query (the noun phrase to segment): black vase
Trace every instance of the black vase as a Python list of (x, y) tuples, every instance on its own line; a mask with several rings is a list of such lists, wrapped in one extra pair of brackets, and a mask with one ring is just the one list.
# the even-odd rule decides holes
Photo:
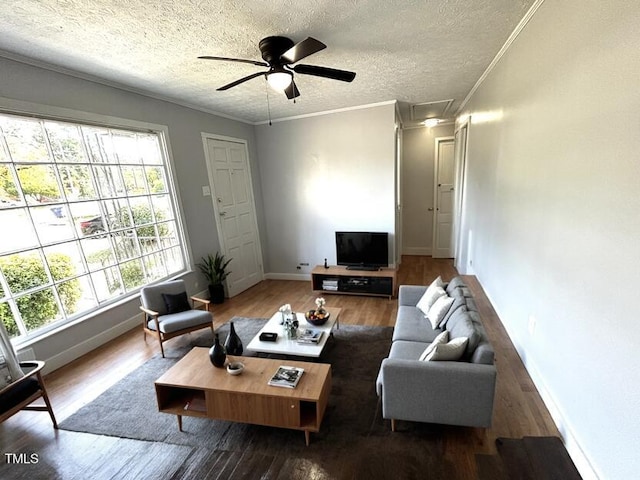
[(224, 347), (228, 355), (242, 355), (243, 349), (242, 342), (240, 338), (237, 334), (234, 327), (234, 323), (230, 321), (230, 331), (225, 342)]
[(215, 340), (213, 345), (209, 351), (209, 355), (211, 363), (216, 367), (223, 368), (225, 364), (226, 358), (225, 348), (220, 344), (218, 334), (215, 334)]

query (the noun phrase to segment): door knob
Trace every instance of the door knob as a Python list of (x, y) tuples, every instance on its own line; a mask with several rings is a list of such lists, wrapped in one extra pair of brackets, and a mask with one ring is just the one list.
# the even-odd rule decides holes
[(224, 217), (225, 215), (226, 217), (226, 212), (220, 212), (220, 216)]

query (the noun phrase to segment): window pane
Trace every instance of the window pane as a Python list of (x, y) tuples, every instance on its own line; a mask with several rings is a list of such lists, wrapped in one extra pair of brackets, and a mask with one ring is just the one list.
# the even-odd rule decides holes
[(82, 137), (78, 126), (70, 124), (47, 121), (45, 127), (53, 155), (57, 162), (88, 162)]
[(16, 177), (13, 168), (9, 165), (0, 165), (0, 208), (5, 208), (14, 207), (22, 204), (16, 185)]
[(11, 293), (15, 295), (35, 287), (46, 285), (49, 281), (42, 259), (39, 253), (32, 251), (0, 257), (0, 267), (10, 289)]
[(120, 266), (121, 273), (125, 288), (128, 291), (132, 290), (143, 285), (145, 282), (141, 260), (133, 260), (122, 264)]
[(35, 165), (31, 166), (19, 165), (17, 168), (17, 173), (22, 191), (29, 205), (38, 205), (44, 203), (57, 202), (62, 200), (60, 189), (52, 165)]
[(81, 128), (88, 150), (90, 161), (94, 163), (117, 163), (117, 159), (115, 155), (109, 130), (101, 128), (84, 126)]
[(124, 163), (128, 164), (135, 163), (141, 163), (141, 157), (138, 150), (137, 134), (133, 133), (118, 131), (113, 131), (112, 139), (116, 154), (120, 163)]
[(164, 256), (160, 253), (149, 255), (144, 257), (143, 260), (147, 276), (147, 281), (150, 282), (160, 279), (166, 276), (167, 274), (164, 261)]
[(85, 312), (97, 306), (97, 301), (91, 289), (89, 278), (85, 276), (64, 282), (60, 284), (56, 287), (64, 310), (67, 316), (71, 316), (81, 312)]
[(125, 185), (128, 195), (139, 195), (147, 193), (144, 168), (142, 167), (123, 167), (122, 171)]
[(136, 229), (137, 236), (139, 245), (143, 254), (154, 252), (160, 249), (160, 244), (158, 240), (156, 232), (156, 228), (153, 224), (149, 226), (141, 227)]
[(123, 181), (120, 172), (120, 168), (116, 166), (94, 166), (94, 172), (101, 197), (121, 197), (126, 195)]
[(85, 200), (98, 198), (93, 182), (91, 175), (91, 168), (87, 165), (59, 165), (58, 168), (63, 187), (67, 200)]
[(4, 234), (0, 236), (0, 254), (27, 248), (38, 246), (38, 240), (31, 220), (27, 213), (26, 209), (13, 209), (9, 210), (0, 211), (0, 225), (11, 225), (11, 235)]
[[(75, 315), (79, 313), (86, 312), (98, 306), (98, 300), (93, 293), (91, 286), (91, 279), (87, 276), (83, 276), (69, 282), (58, 285), (58, 293), (62, 301), (62, 307), (68, 316)], [(66, 299), (77, 293), (79, 293), (75, 304), (69, 303)], [(65, 292), (64, 289), (69, 289), (71, 292)]]
[(167, 193), (164, 171), (163, 167), (146, 167), (146, 174), (150, 192), (153, 193)]
[(173, 272), (178, 271), (184, 267), (183, 257), (179, 248), (173, 248), (165, 251), (165, 259), (167, 268), (169, 272)]
[(148, 197), (137, 197), (130, 200), (132, 214), (133, 220), (135, 226), (152, 225), (154, 221), (153, 213), (152, 212)]
[(112, 236), (118, 261), (128, 260), (141, 254), (137, 248), (137, 243), (132, 230), (117, 233)]
[(32, 331), (57, 320), (61, 318), (61, 313), (58, 306), (53, 288), (49, 288), (44, 290), (39, 291), (20, 297), (16, 301), (22, 320), (26, 327), (27, 331)]
[(138, 145), (143, 158), (143, 163), (147, 165), (154, 164), (159, 165), (163, 165), (163, 159), (159, 147), (158, 135), (153, 134), (138, 134)]
[(81, 245), (90, 271), (94, 271), (105, 267), (114, 265), (116, 262), (115, 256), (112, 250), (109, 240), (105, 238), (100, 239), (96, 238), (94, 239), (81, 240)]
[(151, 195), (151, 200), (156, 218), (159, 221), (166, 220), (174, 218), (173, 211), (171, 205), (170, 199), (168, 195)]
[(90, 274), (98, 298), (98, 302), (102, 303), (108, 300), (116, 297), (124, 293), (119, 276), (119, 271), (117, 267), (113, 267)]
[(103, 207), (107, 214), (107, 221), (110, 230), (113, 230), (131, 227), (133, 225), (132, 220), (132, 215), (129, 208), (128, 202), (124, 199), (115, 199), (103, 202)]
[(72, 221), (75, 226), (78, 236), (82, 237), (86, 237), (94, 235), (104, 235), (107, 228), (103, 221), (103, 217), (101, 211), (99, 202), (83, 202), (81, 203), (73, 203), (69, 205)]
[(75, 238), (74, 228), (68, 214), (67, 206), (63, 204), (50, 207), (41, 207), (31, 208), (30, 211), (41, 245), (67, 240), (71, 240)]
[(15, 162), (44, 162), (49, 160), (48, 152), (44, 138), (43, 132), (39, 121), (35, 120), (22, 119), (14, 117), (0, 116), (0, 127), (3, 130), (11, 158)]
[(45, 248), (44, 252), (52, 277), (54, 281), (59, 281), (79, 274), (86, 273), (86, 269), (82, 259), (80, 248), (77, 242), (68, 242)]
[(176, 228), (175, 222), (171, 221), (158, 224), (157, 227), (161, 242), (162, 248), (167, 248), (171, 246), (179, 245), (179, 239)]

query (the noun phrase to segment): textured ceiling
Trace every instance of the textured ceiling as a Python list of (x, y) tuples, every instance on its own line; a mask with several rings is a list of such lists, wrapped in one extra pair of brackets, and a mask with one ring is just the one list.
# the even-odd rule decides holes
[(288, 36), (296, 43), (310, 35), (326, 44), (326, 49), (300, 62), (354, 71), (358, 73), (352, 84), (299, 74), (294, 77), (301, 94), (295, 104), (272, 90), (268, 95), (271, 115), (274, 119), (394, 100), (400, 101), (403, 122), (411, 123), (409, 105), (454, 99), (448, 114), (453, 114), (535, 0), (398, 0), (394, 1), (324, 0), (268, 0), (225, 0), (219, 1), (183, 0), (3, 0), (0, 4), (0, 54), (39, 65), (48, 64), (158, 97), (251, 122), (260, 122), (268, 119), (267, 90), (262, 76), (229, 90), (217, 93), (216, 88), (261, 69), (250, 64), (197, 60), (199, 54), (261, 60), (258, 43), (261, 38), (272, 35)]

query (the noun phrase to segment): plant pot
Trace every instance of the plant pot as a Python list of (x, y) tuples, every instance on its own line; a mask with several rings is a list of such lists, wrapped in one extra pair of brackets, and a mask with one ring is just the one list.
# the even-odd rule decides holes
[(211, 303), (215, 304), (219, 304), (223, 303), (225, 299), (224, 287), (221, 283), (216, 285), (210, 285), (208, 286), (210, 297)]

